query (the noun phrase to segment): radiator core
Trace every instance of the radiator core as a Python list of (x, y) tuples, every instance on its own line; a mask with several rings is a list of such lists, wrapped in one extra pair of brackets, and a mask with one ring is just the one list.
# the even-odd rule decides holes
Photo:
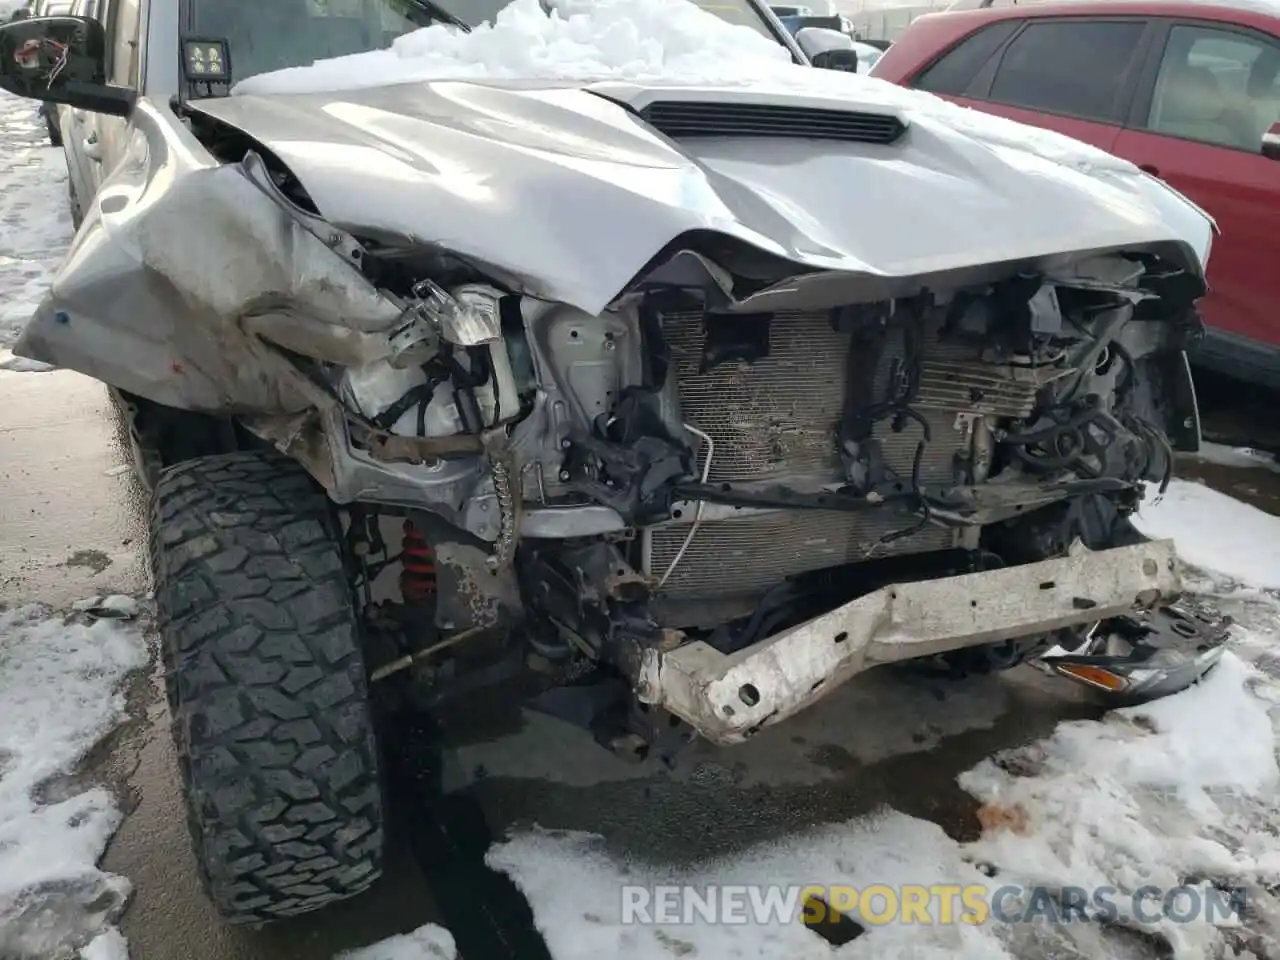
[[(800, 478), (837, 481), (840, 469), (835, 430), (842, 410), (850, 335), (835, 331), (825, 314), (778, 314), (771, 323), (769, 355), (753, 363), (726, 363), (704, 374), (699, 371), (705, 336), (701, 313), (666, 314), (662, 327), (672, 355), (684, 421), (709, 435), (715, 443), (710, 482), (783, 482)], [(777, 511), (704, 522), (661, 593), (675, 600), (757, 594), (789, 575), (866, 559), (881, 536), (911, 525), (911, 518), (887, 509), (868, 513)], [(994, 412), (1014, 417), (1034, 401), (1034, 387), (1001, 376), (1002, 368), (979, 362), (973, 346), (944, 345), (935, 338), (925, 340), (922, 389), (913, 406), (929, 421), (933, 439), (925, 448), (920, 477), (927, 483), (949, 483), (957, 453), (969, 451), (969, 437), (957, 415), (966, 412)], [(888, 466), (902, 476), (909, 475), (922, 430), (913, 423), (897, 434), (883, 421), (874, 428)], [(647, 571), (660, 575), (667, 569), (687, 535), (688, 523), (671, 523), (644, 531)], [(955, 543), (954, 531), (933, 525), (878, 550), (877, 555), (946, 549)], [(875, 396), (884, 394), (893, 360), (902, 356), (901, 338), (891, 334), (876, 376)]]

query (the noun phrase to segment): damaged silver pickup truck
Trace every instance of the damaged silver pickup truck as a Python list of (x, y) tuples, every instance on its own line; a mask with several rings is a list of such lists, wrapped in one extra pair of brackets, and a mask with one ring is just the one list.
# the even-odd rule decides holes
[[(0, 27), (0, 87), (71, 110), (67, 137), (79, 234), (16, 352), (103, 380), (126, 410), (143, 479), (154, 489), (151, 547), (164, 662), (194, 845), (212, 898), (229, 921), (253, 923), (307, 911), (365, 889), (380, 873), (383, 835), (374, 717), (385, 698), (436, 706), (502, 683), (590, 726), (604, 746), (635, 757), (669, 753), (696, 735), (727, 745), (747, 740), (875, 665), (933, 657), (961, 669), (1002, 669), (1054, 643), (1071, 648), (1165, 608), (1181, 591), (1171, 542), (1145, 542), (1127, 522), (1149, 483), (1167, 481), (1175, 451), (1199, 445), (1198, 414), (1183, 347), (1196, 332), (1212, 223), (1176, 193), (1119, 161), (1020, 127), (843, 73), (831, 85), (439, 80), (330, 92), (258, 93), (236, 81), (335, 52), (335, 42), (269, 57), (242, 36), (305, 38), (303, 29), (256, 23), (287, 3), (123, 3), (110, 27), (76, 16), (32, 19)], [(371, 0), (367, 45), (433, 22), (468, 25), (436, 4)], [(764, 7), (742, 0), (740, 8), (810, 76), (804, 35), (794, 41)], [(1082, 663), (1100, 687), (1136, 690), (1155, 675)]]

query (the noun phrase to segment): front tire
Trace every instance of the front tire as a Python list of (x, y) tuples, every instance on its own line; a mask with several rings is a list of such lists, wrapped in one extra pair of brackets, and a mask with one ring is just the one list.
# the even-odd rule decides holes
[(309, 912), (362, 892), (380, 876), (383, 850), (383, 809), (374, 732), (354, 605), (342, 557), (338, 525), (324, 495), (298, 465), (271, 450), (198, 458), (167, 469), (157, 482), (151, 518), (151, 556), (165, 677), (193, 847), (206, 890), (223, 917), (231, 923), (258, 923)]

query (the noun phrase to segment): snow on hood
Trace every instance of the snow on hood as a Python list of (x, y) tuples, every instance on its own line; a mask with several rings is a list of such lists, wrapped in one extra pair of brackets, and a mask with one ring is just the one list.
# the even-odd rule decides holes
[(909, 90), (873, 77), (794, 64), (789, 49), (747, 26), (730, 23), (687, 0), (512, 0), (493, 20), (467, 33), (448, 25), (432, 25), (396, 38), (391, 48), (330, 59), (246, 78), (235, 85), (232, 94), (282, 94), (336, 92), (431, 80), (532, 80), (576, 82), (620, 81), (646, 85), (769, 88), (856, 102), (859, 108), (885, 108), (909, 121), (913, 115), (944, 118), (952, 127), (1002, 146), (1016, 147), (1078, 167), (1132, 171), (1133, 165), (1094, 147), (1064, 136), (958, 106), (926, 92)]
[(893, 110), (909, 122), (912, 115), (937, 116), (960, 131), (999, 145), (1016, 147), (1081, 168), (1135, 170), (1133, 164), (1069, 137), (956, 105), (926, 92), (905, 89), (882, 79), (795, 64), (786, 47), (741, 24), (729, 23), (688, 0), (512, 0), (493, 20), (467, 32), (439, 23), (398, 37), (389, 48), (330, 59), (247, 78), (235, 85), (231, 93), (322, 93), (443, 79), (591, 82), (608, 81), (693, 87), (754, 87), (852, 101), (860, 108)]
[(336, 58), (246, 78), (235, 85), (232, 94), (289, 94), (334, 92), (432, 80), (601, 82), (781, 90), (796, 94), (841, 99), (863, 109), (890, 109), (910, 124), (914, 119), (940, 123), (995, 149), (1019, 151), (1093, 175), (1122, 174), (1142, 183), (1136, 190), (1159, 207), (1175, 233), (1186, 240), (1204, 264), (1207, 260), (1214, 226), (1208, 215), (1162, 182), (1146, 176), (1128, 162), (1069, 137), (956, 105), (928, 93), (902, 88), (874, 77), (795, 64), (788, 49), (749, 27), (733, 24), (685, 0), (514, 0), (491, 21), (467, 33), (448, 25), (431, 25), (397, 38), (390, 48)]
[(687, 0), (514, 0), (494, 18), (467, 33), (448, 25), (431, 25), (397, 38), (390, 48), (329, 59), (246, 78), (235, 85), (232, 94), (279, 94), (335, 92), (430, 80), (533, 80), (574, 82), (619, 81), (648, 85), (779, 88), (799, 94), (848, 99), (862, 108), (887, 108), (910, 120), (912, 114), (945, 118), (953, 127), (1003, 146), (1014, 146), (1076, 166), (1131, 171), (1133, 165), (1092, 146), (1065, 136), (952, 104), (929, 93), (907, 89), (876, 78), (795, 64), (788, 49), (749, 27), (730, 23)]
[(445, 24), (428, 26), (397, 38), (389, 49), (345, 56), (248, 78), (235, 85), (234, 93), (294, 93), (345, 90), (403, 82), (442, 79), (491, 79), (677, 81), (686, 83), (749, 84), (765, 71), (799, 70), (786, 47), (749, 27), (732, 24), (686, 0), (547, 0), (548, 14), (537, 0), (514, 0), (491, 21), (467, 33)]

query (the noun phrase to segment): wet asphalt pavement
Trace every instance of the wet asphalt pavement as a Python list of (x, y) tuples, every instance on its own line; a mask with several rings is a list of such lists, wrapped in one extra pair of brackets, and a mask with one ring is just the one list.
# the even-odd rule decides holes
[[(468, 960), (545, 956), (522, 902), (507, 883), (479, 863), (488, 842), (512, 826), (533, 824), (599, 832), (613, 849), (672, 865), (722, 853), (812, 825), (840, 821), (885, 805), (938, 823), (957, 840), (977, 835), (976, 803), (955, 784), (955, 776), (992, 752), (1047, 735), (1059, 720), (1099, 715), (1101, 708), (1075, 689), (1024, 666), (1004, 675), (946, 681), (885, 669), (857, 678), (806, 714), (729, 751), (696, 744), (673, 772), (655, 764), (632, 766), (599, 749), (585, 732), (508, 705), (472, 701), (465, 714), (442, 717), (446, 749), (436, 752), (426, 734), (409, 726), (388, 732), (394, 816), (388, 874), (369, 894), (328, 911), (258, 932), (224, 927), (202, 897), (187, 841), (163, 702), (155, 676), (139, 678), (131, 694), (135, 719), (95, 752), (92, 774), (114, 784), (129, 815), (109, 848), (104, 866), (133, 880), (135, 896), (122, 924), (135, 960), (311, 960), (437, 921), (450, 928)], [(0, 595), (7, 603), (39, 601), (62, 608), (89, 594), (146, 592), (142, 493), (129, 473), (118, 422), (101, 386), (71, 373), (0, 373)], [(1280, 473), (1192, 463), (1181, 471), (1280, 514)], [(1206, 400), (1206, 424), (1224, 440), (1246, 443), (1265, 428), (1226, 391), (1222, 404)]]

